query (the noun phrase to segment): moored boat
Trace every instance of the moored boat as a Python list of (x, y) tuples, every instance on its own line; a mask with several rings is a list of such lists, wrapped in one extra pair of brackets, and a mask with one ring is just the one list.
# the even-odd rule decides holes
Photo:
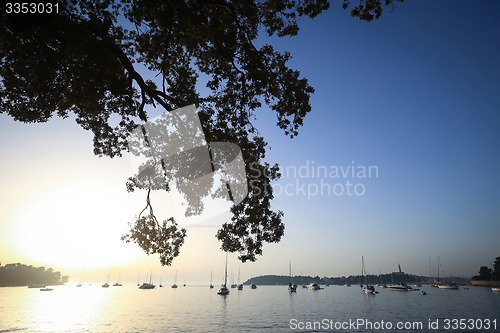
[(373, 285), (369, 285), (367, 281), (364, 262), (364, 258), (362, 255), (362, 273), (361, 278), (365, 280), (365, 284), (364, 285), (360, 285), (364, 294), (370, 294), (374, 295), (374, 294), (378, 293)]
[(440, 289), (459, 290), (459, 286), (455, 283), (442, 283), (437, 286)]
[(391, 284), (387, 287), (391, 290), (400, 291), (411, 291), (413, 290), (412, 287), (403, 282), (395, 284)]
[(154, 289), (156, 286), (154, 284), (145, 282), (139, 286), (139, 289)]
[(150, 276), (149, 283), (147, 282), (142, 283), (139, 287), (139, 289), (154, 289), (156, 287), (152, 282), (152, 273), (151, 271)]
[(227, 252), (226, 254), (225, 272), (224, 277), (224, 284), (222, 285), (221, 286), (217, 293), (219, 295), (225, 296), (229, 294), (230, 292), (230, 291), (227, 287)]
[(308, 286), (307, 288), (311, 290), (319, 290), (324, 289), (320, 287), (317, 283), (313, 282), (311, 282)]

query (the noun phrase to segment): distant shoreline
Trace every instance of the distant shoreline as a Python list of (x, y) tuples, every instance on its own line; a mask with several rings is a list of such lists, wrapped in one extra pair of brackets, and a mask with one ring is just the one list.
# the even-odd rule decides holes
[(489, 287), (494, 286), (500, 286), (500, 281), (482, 280), (471, 280), (471, 282), (470, 282), (472, 286), (485, 286)]

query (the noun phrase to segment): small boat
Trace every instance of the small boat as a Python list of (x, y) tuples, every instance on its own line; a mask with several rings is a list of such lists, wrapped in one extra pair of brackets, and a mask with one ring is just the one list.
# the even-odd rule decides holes
[(387, 287), (391, 290), (400, 291), (411, 291), (413, 290), (412, 287), (403, 282), (395, 284), (391, 284)]
[(289, 280), (288, 291), (291, 292), (296, 292), (297, 290), (297, 285), (293, 283), (292, 282), (292, 276), (291, 265), (291, 261), (290, 259), (289, 266)]
[(149, 283), (145, 282), (140, 285), (139, 288), (140, 289), (154, 289), (156, 287), (152, 282), (152, 271), (150, 274), (150, 278)]
[(121, 279), (121, 275), (120, 273), (118, 282), (114, 283), (113, 286), (122, 286), (121, 282), (120, 284)]
[(500, 287), (491, 287), (491, 290), (496, 293), (500, 293)]
[(154, 289), (156, 286), (154, 284), (150, 283), (147, 283), (145, 282), (139, 286), (139, 289)]
[(224, 285), (223, 283), (217, 293), (219, 295), (225, 296), (229, 294), (230, 292), (230, 291), (227, 287), (227, 251), (226, 254), (226, 259), (225, 268)]
[(253, 282), (251, 285), (251, 289), (257, 289), (257, 287)]
[(76, 287), (82, 287), (82, 282), (81, 282), (83, 278), (83, 276), (84, 270), (82, 270), (81, 276), (78, 284), (76, 284)]
[(104, 288), (109, 288), (110, 285), (109, 284), (110, 271), (111, 267), (110, 267), (108, 272), (107, 279), (106, 283), (105, 283), (101, 285), (103, 289)]
[(362, 287), (362, 292), (365, 294), (373, 294), (373, 295), (377, 293), (374, 287), (375, 286), (369, 285), (364, 285), (366, 286)]
[(227, 286), (223, 284), (217, 292), (218, 295), (220, 295), (224, 296), (229, 294), (230, 292), (230, 290), (226, 287)]
[(44, 287), (46, 288), (40, 288), (40, 291), (53, 291), (53, 289), (48, 287)]
[(178, 288), (177, 283), (176, 285), (177, 279), (177, 271), (176, 269), (174, 284), (170, 287), (173, 288)]
[(319, 290), (324, 289), (320, 287), (317, 283), (313, 282), (311, 282), (308, 286), (307, 288), (310, 290)]
[(364, 277), (365, 281), (365, 285), (360, 285), (364, 294), (370, 294), (374, 295), (377, 293), (378, 293), (373, 285), (369, 285), (366, 278), (365, 273), (364, 257), (362, 255), (362, 272), (361, 276), (362, 280)]
[(427, 292), (425, 291), (421, 291), (422, 296), (423, 295), (427, 295)]
[(459, 288), (459, 286), (455, 283), (443, 283), (436, 286), (440, 289), (454, 290), (458, 290)]
[(243, 285), (244, 284), (240, 283), (240, 269), (238, 269), (238, 277), (237, 290), (241, 290), (239, 291), (243, 290)]

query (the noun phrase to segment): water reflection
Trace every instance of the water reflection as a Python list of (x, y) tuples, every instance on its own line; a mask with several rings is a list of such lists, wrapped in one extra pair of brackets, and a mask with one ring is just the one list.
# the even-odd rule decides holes
[(217, 295), (220, 296), (220, 306), (221, 312), (220, 310), (221, 317), (220, 328), (220, 332), (224, 332), (229, 331), (228, 328), (227, 308), (227, 299), (228, 295)]
[(32, 299), (30, 308), (25, 309), (28, 313), (24, 316), (30, 323), (36, 323), (37, 330), (41, 332), (71, 332), (92, 330), (88, 323), (95, 323), (97, 326), (105, 314), (105, 310), (111, 299), (112, 292), (109, 293), (103, 292), (99, 289), (90, 287), (72, 288), (61, 286), (63, 287), (54, 287), (54, 290), (50, 292), (40, 292), (37, 290), (33, 290), (34, 296)]
[(500, 320), (500, 294), (493, 294), (489, 289), (473, 288), (469, 290), (447, 291), (432, 289), (426, 285), (422, 288), (429, 293), (426, 297), (417, 292), (397, 292), (385, 290), (374, 296), (363, 295), (360, 289), (334, 286), (317, 291), (309, 291), (301, 288), (295, 293), (289, 294), (286, 286), (260, 286), (255, 290), (233, 291), (227, 296), (216, 295), (216, 290), (207, 287), (161, 288), (146, 291), (137, 289), (135, 285), (104, 289), (97, 285), (78, 288), (67, 286), (56, 287), (50, 292), (41, 292), (37, 289), (19, 288), (0, 288), (0, 330), (7, 331), (75, 333), (88, 332), (96, 333), (133, 332), (163, 333), (168, 332), (290, 332), (290, 319), (301, 321), (317, 321), (325, 318), (337, 321), (347, 321), (362, 318), (373, 321), (391, 321), (406, 320), (426, 322), (440, 318), (487, 318)]

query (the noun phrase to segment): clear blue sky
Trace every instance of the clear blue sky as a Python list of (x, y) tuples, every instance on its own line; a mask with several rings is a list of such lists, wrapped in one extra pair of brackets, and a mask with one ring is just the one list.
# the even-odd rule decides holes
[[(259, 111), (258, 125), (272, 147), (267, 159), (282, 165), (286, 175), (276, 184), (277, 196), (272, 206), (285, 212), (286, 231), (282, 243), (264, 246), (264, 255), (255, 263), (237, 265), (235, 258), (230, 259), (235, 271), (240, 266), (242, 279), (261, 274), (288, 274), (288, 260), (292, 260), (294, 274), (329, 276), (360, 273), (363, 254), (368, 273), (396, 271), (399, 263), (406, 272), (428, 275), (430, 257), (434, 275), (440, 255), (442, 274), (470, 276), (499, 256), (500, 214), (500, 65), (500, 3), (495, 1), (406, 1), (392, 12), (386, 11), (380, 20), (368, 23), (353, 19), (336, 4), (316, 20), (304, 20), (297, 38), (271, 40), (280, 49), (290, 51), (294, 57), (291, 63), (317, 89), (312, 101), (312, 108), (298, 137), (290, 141), (275, 125), (275, 120), (268, 110)], [(101, 239), (118, 238), (126, 228), (127, 217), (143, 205), (140, 197), (132, 198), (125, 193), (124, 181), (131, 172), (127, 162), (92, 157), (91, 136), (68, 120), (44, 125), (15, 124), (5, 116), (0, 116), (0, 133), (2, 160), (0, 198), (2, 202), (0, 248), (0, 260), (29, 262), (30, 256), (18, 243), (20, 235), (31, 231), (30, 222), (19, 223), (19, 210), (24, 210), (36, 193), (60, 198), (51, 184), (65, 183), (67, 192), (78, 186), (71, 181), (59, 182), (62, 173), (83, 183), (100, 182), (99, 191), (114, 193), (110, 210), (120, 211), (120, 218), (111, 213), (112, 226)], [(178, 269), (180, 283), (184, 272), (195, 281), (204, 281), (212, 268), (220, 276), (224, 259), (214, 238), (216, 228), (190, 228), (188, 240), (173, 268), (164, 269), (166, 276)], [(127, 255), (134, 259), (130, 274), (136, 280), (138, 271), (159, 270), (156, 258), (147, 258), (130, 246), (126, 246)], [(372, 166), (377, 172), (366, 178), (359, 174), (335, 177), (332, 170), (356, 166), (357, 171)], [(104, 271), (123, 254), (122, 245), (114, 241), (107, 244), (118, 254), (105, 260)], [(52, 234), (56, 242), (83, 226), (72, 225)], [(347, 180), (364, 194), (347, 196)], [(329, 170), (328, 175), (312, 175), (313, 166)], [(105, 224), (89, 225), (95, 233)], [(90, 194), (79, 201), (92, 200)], [(41, 264), (51, 265), (50, 258)]]

